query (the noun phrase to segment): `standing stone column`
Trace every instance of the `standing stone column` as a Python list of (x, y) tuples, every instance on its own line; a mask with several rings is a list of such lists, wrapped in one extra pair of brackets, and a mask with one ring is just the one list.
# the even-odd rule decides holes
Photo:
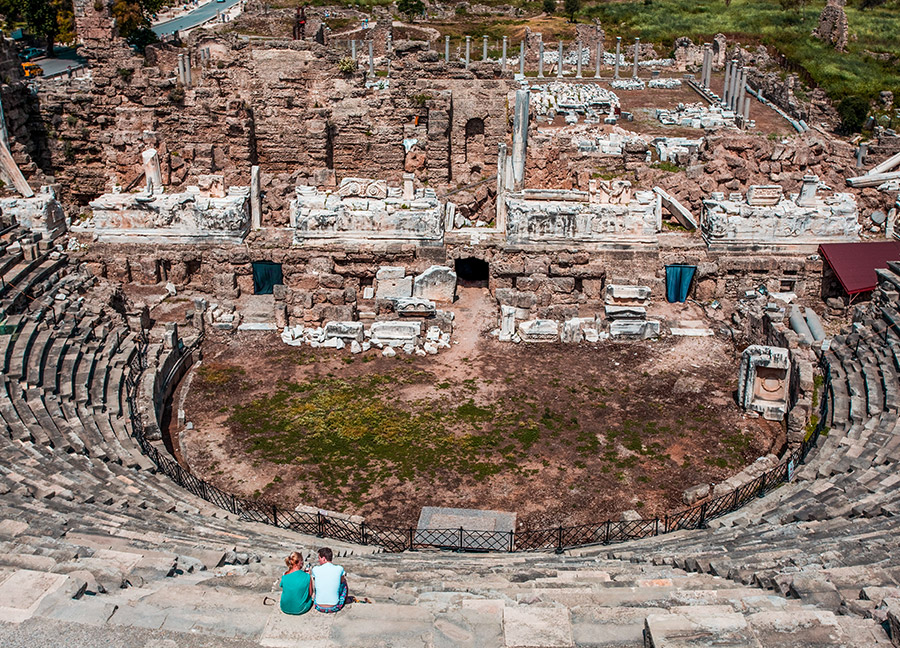
[(261, 198), (260, 175), (260, 167), (254, 164), (251, 168), (250, 195), (251, 223), (253, 229), (261, 229)]
[(352, 40), (351, 41), (351, 57), (355, 62), (356, 60), (357, 51), (356, 44), (356, 40), (354, 39)]
[(733, 69), (731, 77), (731, 86), (729, 92), (729, 106), (733, 111), (736, 105), (738, 86), (739, 79), (742, 72), (741, 68), (739, 68), (737, 62), (733, 60)]
[(506, 211), (505, 194), (507, 189), (505, 180), (507, 159), (507, 146), (505, 142), (498, 142), (497, 178), (496, 215), (495, 224), (497, 229), (504, 232), (506, 228)]
[(368, 74), (373, 79), (375, 75), (374, 66), (374, 51), (373, 42), (371, 39), (368, 43), (369, 70)]
[(445, 36), (445, 63), (449, 64), (450, 54), (450, 36)]
[(745, 127), (750, 118), (750, 112), (751, 98), (746, 96), (743, 107), (743, 115), (744, 119)]
[(157, 190), (162, 189), (162, 178), (158, 154), (155, 149), (148, 149), (142, 153), (142, 161), (146, 183), (148, 193), (152, 193)]
[(414, 186), (414, 181), (415, 175), (412, 173), (403, 173), (403, 188), (402, 199), (410, 201), (414, 200), (415, 195)]
[(466, 36), (465, 53), (465, 67), (468, 71), (470, 64), (470, 54), (471, 40), (471, 36)]
[(633, 68), (633, 73), (632, 78), (637, 80), (638, 76), (638, 68), (640, 49), (640, 38), (635, 38)]
[(746, 82), (748, 73), (746, 68), (742, 68), (739, 80), (739, 87), (735, 109), (738, 113), (743, 111), (746, 96)]
[(703, 57), (701, 69), (701, 78), (700, 83), (702, 88), (708, 89), (708, 81), (707, 77), (708, 65), (709, 49), (708, 44), (704, 44), (703, 53)]
[(524, 187), (524, 182), (529, 114), (530, 94), (528, 90), (517, 90), (516, 94), (513, 131), (513, 148), (512, 155), (513, 177), (513, 191), (522, 191)]
[(186, 81), (184, 69), (184, 54), (178, 54), (177, 59), (177, 70), (178, 80), (183, 86), (186, 85)]
[(722, 101), (723, 107), (727, 106), (728, 102), (728, 94), (730, 81), (731, 69), (731, 63), (730, 61), (726, 63), (725, 70), (724, 83), (722, 95)]
[(577, 43), (577, 48), (576, 71), (576, 78), (582, 78), (582, 45), (580, 39)]
[[(858, 168), (862, 168), (864, 167), (868, 151), (868, 143), (861, 142), (858, 147), (856, 157), (857, 161), (856, 166)], [(748, 100), (749, 103), (749, 97)]]
[(616, 56), (614, 68), (614, 79), (619, 79), (620, 56), (621, 44), (621, 37), (616, 37)]
[(559, 39), (558, 46), (558, 57), (557, 74), (557, 78), (561, 78), (563, 75), (563, 41)]
[(525, 42), (524, 38), (520, 43), (519, 62), (519, 74), (524, 78), (525, 72)]
[(507, 36), (503, 36), (502, 45), (502, 53), (501, 66), (502, 72), (506, 73), (507, 67), (507, 50), (508, 40)]
[(596, 48), (595, 71), (595, 78), (601, 78), (600, 69), (602, 54), (602, 43), (598, 40)]
[(544, 77), (543, 69), (544, 61), (544, 45), (542, 41), (539, 44), (538, 76), (539, 79)]
[(488, 59), (488, 36), (483, 36), (483, 54), (482, 61), (487, 61)]

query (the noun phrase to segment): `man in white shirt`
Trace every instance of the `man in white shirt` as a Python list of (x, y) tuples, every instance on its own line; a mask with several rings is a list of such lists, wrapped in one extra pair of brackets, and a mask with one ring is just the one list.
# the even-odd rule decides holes
[(312, 569), (311, 592), (313, 596), (314, 604), (317, 611), (325, 613), (331, 613), (338, 612), (343, 608), (347, 598), (348, 588), (343, 567), (333, 564), (333, 553), (331, 549), (326, 547), (318, 550), (318, 565)]

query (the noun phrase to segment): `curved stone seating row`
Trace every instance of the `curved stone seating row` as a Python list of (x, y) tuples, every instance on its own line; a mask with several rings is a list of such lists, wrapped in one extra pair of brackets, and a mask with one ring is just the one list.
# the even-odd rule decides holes
[[(137, 341), (122, 319), (90, 291), (92, 281), (70, 264), (48, 275), (10, 317), (15, 334), (0, 335), (0, 360), (4, 368), (0, 401), (0, 555), (0, 620), (39, 622), (89, 623), (100, 637), (112, 625), (172, 632), (171, 637), (232, 637), (253, 645), (314, 645), (605, 646), (679, 646), (712, 644), (736, 646), (886, 646), (881, 604), (900, 580), (894, 473), (896, 412), (891, 403), (897, 368), (893, 346), (880, 344), (878, 321), (842, 339), (826, 359), (845, 391), (847, 418), (834, 415), (833, 432), (822, 439), (815, 461), (797, 471), (797, 480), (706, 532), (678, 532), (621, 547), (578, 550), (562, 557), (546, 554), (476, 557), (434, 553), (368, 556), (357, 554), (372, 551), (243, 521), (183, 490), (153, 470), (132, 439), (123, 383), (130, 374)], [(294, 548), (310, 553), (323, 542), (339, 549), (356, 595), (372, 597), (374, 604), (357, 604), (339, 615), (292, 619), (260, 604), (283, 569), (282, 557)], [(141, 383), (157, 388), (153, 372), (168, 375), (172, 359), (155, 343), (148, 355), (152, 364)], [(17, 608), (23, 581), (41, 594), (33, 606)], [(839, 385), (830, 397), (840, 401)]]
[(27, 307), (29, 301), (48, 293), (60, 279), (67, 269), (65, 256), (59, 252), (52, 249), (52, 244), (21, 228), (16, 228), (10, 232), (6, 233), (0, 243), (0, 318), (10, 314), (14, 314)]
[[(624, 547), (598, 553), (625, 559), (668, 564), (699, 572), (710, 573), (793, 596), (827, 610), (872, 617), (894, 624), (894, 645), (900, 643), (900, 606), (893, 602), (890, 620), (881, 602), (900, 598), (900, 506), (900, 380), (900, 318), (895, 319), (896, 292), (884, 285), (875, 294), (862, 320), (842, 335), (836, 336), (820, 355), (832, 378), (827, 390), (829, 428), (805, 466), (797, 466), (794, 481), (741, 510), (711, 523), (712, 529), (705, 532), (683, 532), (628, 544)], [(890, 588), (890, 596), (882, 596), (884, 587)]]

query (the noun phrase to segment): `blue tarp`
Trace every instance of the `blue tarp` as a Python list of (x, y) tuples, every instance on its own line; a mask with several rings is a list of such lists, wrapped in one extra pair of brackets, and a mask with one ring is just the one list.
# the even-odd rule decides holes
[(696, 266), (690, 265), (666, 265), (666, 294), (668, 302), (685, 302), (688, 295), (692, 279), (696, 270)]
[(282, 264), (266, 261), (252, 263), (252, 270), (254, 286), (254, 294), (272, 294), (274, 285), (283, 283)]

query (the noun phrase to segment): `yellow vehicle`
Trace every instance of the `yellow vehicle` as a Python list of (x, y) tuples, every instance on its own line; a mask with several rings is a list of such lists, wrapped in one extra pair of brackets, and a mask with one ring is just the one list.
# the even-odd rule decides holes
[(43, 75), (43, 70), (40, 66), (35, 63), (31, 62), (25, 62), (21, 64), (26, 78), (33, 77), (38, 77)]

